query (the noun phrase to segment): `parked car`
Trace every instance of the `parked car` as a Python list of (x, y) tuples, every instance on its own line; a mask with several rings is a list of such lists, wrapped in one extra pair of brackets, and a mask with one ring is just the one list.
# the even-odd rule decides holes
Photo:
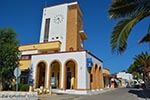
[(132, 81), (134, 82), (133, 85), (134, 88), (140, 88), (140, 83), (136, 80)]
[(145, 88), (145, 82), (141, 79), (137, 80), (139, 81), (141, 88)]

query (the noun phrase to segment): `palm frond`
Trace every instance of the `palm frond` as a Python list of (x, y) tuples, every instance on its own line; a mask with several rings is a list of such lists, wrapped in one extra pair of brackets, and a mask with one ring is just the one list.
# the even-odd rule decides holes
[(149, 42), (150, 42), (150, 25), (149, 25), (147, 34), (137, 43)]
[(111, 38), (110, 44), (111, 44), (112, 51), (116, 51), (115, 52), (117, 51), (117, 53), (122, 54), (125, 50), (127, 46), (127, 40), (130, 33), (133, 27), (136, 23), (140, 21), (144, 18), (145, 18), (150, 15), (150, 13), (148, 13), (144, 11), (140, 12), (138, 12), (140, 13), (136, 16), (132, 18), (124, 19), (123, 19), (118, 23), (117, 24), (114, 28), (112, 33)]
[(140, 66), (145, 66), (145, 67), (149, 65), (150, 63), (149, 64), (150, 56), (148, 52), (143, 53), (143, 52), (140, 54), (135, 56), (134, 59), (134, 63), (135, 63)]
[(144, 9), (148, 12), (150, 8), (150, 0), (113, 0), (112, 4), (111, 5), (109, 10), (108, 10), (110, 17), (111, 15), (114, 19), (122, 17), (126, 17), (135, 16), (136, 14)]

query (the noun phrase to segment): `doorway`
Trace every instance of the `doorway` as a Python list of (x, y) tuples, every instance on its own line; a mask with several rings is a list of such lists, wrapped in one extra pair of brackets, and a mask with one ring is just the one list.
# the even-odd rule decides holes
[(52, 74), (49, 75), (51, 75), (50, 78), (50, 85), (52, 89), (59, 89), (60, 87), (60, 66), (59, 62), (55, 61), (53, 62), (52, 62), (51, 66), (51, 70)]
[(65, 88), (66, 87), (65, 89), (76, 89), (76, 73), (75, 68), (76, 70), (76, 65), (74, 61), (71, 60), (67, 61), (66, 65), (65, 69), (66, 68), (65, 72), (66, 74), (65, 78), (66, 78), (65, 84), (66, 82), (65, 86), (66, 84)]
[(70, 89), (71, 85), (71, 72), (69, 70), (67, 73), (67, 88), (65, 89)]
[(37, 88), (41, 88), (39, 87), (41, 86), (45, 87), (45, 75), (46, 77), (45, 73), (46, 75), (45, 69), (46, 71), (46, 64), (44, 62), (40, 62), (37, 67)]

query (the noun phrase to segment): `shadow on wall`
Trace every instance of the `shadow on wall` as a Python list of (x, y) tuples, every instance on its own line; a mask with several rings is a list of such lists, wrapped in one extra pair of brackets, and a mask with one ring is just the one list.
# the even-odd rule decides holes
[(150, 98), (150, 91), (149, 90), (137, 89), (132, 89), (128, 91), (129, 93), (137, 95), (137, 97), (142, 98), (146, 99), (144, 98)]

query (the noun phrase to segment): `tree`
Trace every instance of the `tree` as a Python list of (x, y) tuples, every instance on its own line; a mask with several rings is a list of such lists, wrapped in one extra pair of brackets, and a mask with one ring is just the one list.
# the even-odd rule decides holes
[(141, 73), (143, 73), (143, 69), (144, 67), (143, 66), (139, 66), (135, 61), (134, 63), (130, 65), (128, 69), (128, 73), (131, 73), (132, 74), (134, 79), (140, 79), (141, 77)]
[[(116, 19), (120, 19), (120, 20), (116, 25), (113, 30), (111, 35), (111, 39), (110, 43), (112, 50), (113, 51), (118, 53), (121, 54), (126, 50), (127, 44), (127, 40), (133, 27), (139, 22), (145, 18), (150, 17), (150, 0), (113, 0), (113, 1), (110, 7), (109, 11), (110, 17)], [(149, 40), (146, 39), (146, 40), (140, 42), (150, 42), (150, 40)], [(144, 36), (146, 37), (150, 37), (149, 34), (148, 36)]]
[(149, 67), (150, 69), (150, 54), (147, 52), (143, 53), (143, 52), (140, 54), (135, 56), (134, 59), (134, 63), (130, 65), (129, 69), (128, 70), (129, 73), (136, 73), (134, 72), (141, 74), (143, 71), (144, 69), (147, 73), (148, 69)]
[(19, 42), (16, 39), (17, 34), (11, 29), (0, 29), (0, 78), (1, 86), (4, 90), (5, 89), (7, 85), (11, 80), (13, 77), (13, 72), (16, 67), (18, 67), (19, 63), (18, 64), (19, 58), (19, 53), (18, 46)]

